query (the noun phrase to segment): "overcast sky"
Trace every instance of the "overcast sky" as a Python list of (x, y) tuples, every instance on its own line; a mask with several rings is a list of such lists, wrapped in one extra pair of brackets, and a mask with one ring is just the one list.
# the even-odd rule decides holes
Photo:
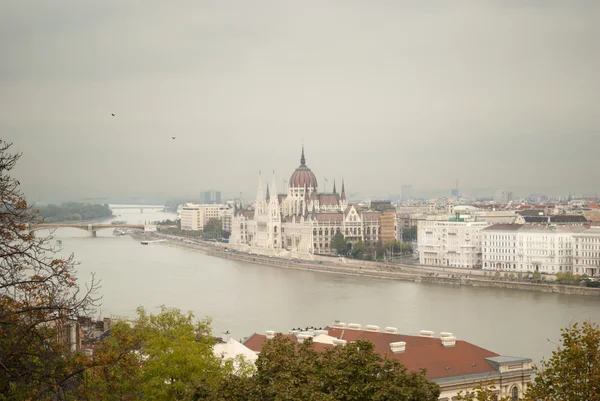
[(555, 0), (439, 1), (431, 0), (247, 1), (163, 1), (7, 0), (0, 2), (0, 137), (14, 142), (14, 149), (24, 152), (16, 173), (29, 197), (45, 199), (124, 195), (191, 195), (209, 187), (254, 198), (257, 172), (275, 172), (279, 188), (298, 165), (302, 140), (305, 144), (307, 163), (321, 181), (345, 178), (348, 192), (381, 191), (399, 194), (401, 184), (412, 184), (414, 189), (450, 189), (458, 177), (461, 188), (549, 188), (595, 192), (599, 189), (598, 166), (600, 151), (600, 1)]

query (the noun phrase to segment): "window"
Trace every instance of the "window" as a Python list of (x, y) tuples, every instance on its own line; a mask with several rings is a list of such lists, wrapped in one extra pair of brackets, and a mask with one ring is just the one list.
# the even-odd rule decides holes
[(517, 386), (513, 386), (511, 390), (511, 400), (514, 401), (518, 401), (519, 399), (519, 390)]

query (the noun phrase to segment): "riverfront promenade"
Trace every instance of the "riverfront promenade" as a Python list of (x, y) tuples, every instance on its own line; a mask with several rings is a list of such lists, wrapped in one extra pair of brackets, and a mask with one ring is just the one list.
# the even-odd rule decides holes
[(188, 238), (159, 233), (153, 233), (149, 235), (134, 235), (137, 240), (147, 240), (153, 237), (167, 240), (163, 244), (197, 250), (207, 254), (213, 256), (251, 263), (291, 269), (383, 279), (410, 281), (417, 283), (425, 283), (480, 287), (524, 290), (600, 297), (600, 289), (575, 286), (559, 285), (551, 282), (542, 284), (533, 283), (522, 280), (510, 280), (506, 278), (486, 275), (481, 270), (390, 264), (341, 258), (319, 257), (317, 255), (318, 260), (312, 261), (272, 257), (235, 251), (228, 248), (227, 244), (197, 240), (193, 241)]

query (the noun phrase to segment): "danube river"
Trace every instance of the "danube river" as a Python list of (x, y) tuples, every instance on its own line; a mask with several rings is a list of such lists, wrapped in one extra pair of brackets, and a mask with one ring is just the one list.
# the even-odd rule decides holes
[[(275, 268), (208, 256), (198, 251), (159, 244), (144, 246), (128, 236), (114, 237), (111, 230), (98, 231), (97, 238), (88, 237), (86, 232), (76, 229), (59, 229), (54, 235), (62, 241), (64, 252), (73, 253), (81, 263), (78, 269), (81, 282), (89, 281), (92, 271), (102, 282), (102, 315), (135, 316), (135, 308), (140, 305), (151, 311), (161, 305), (193, 311), (197, 317), (211, 316), (213, 331), (217, 334), (228, 330), (237, 338), (268, 330), (287, 331), (293, 327), (324, 326), (337, 319), (346, 322), (397, 327), (404, 334), (418, 334), (419, 330), (448, 331), (454, 333), (459, 340), (465, 340), (504, 355), (529, 357), (536, 361), (549, 356), (560, 336), (560, 329), (571, 322), (589, 319), (600, 323), (600, 300), (596, 297), (586, 297), (511, 290), (420, 284)], [(128, 209), (115, 211), (115, 219), (135, 223), (173, 218), (173, 214)]]

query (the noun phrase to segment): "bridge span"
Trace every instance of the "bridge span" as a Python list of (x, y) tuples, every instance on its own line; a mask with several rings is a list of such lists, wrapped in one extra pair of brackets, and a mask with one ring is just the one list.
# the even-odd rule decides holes
[(165, 211), (166, 207), (163, 205), (125, 205), (109, 204), (109, 208), (110, 210), (131, 209), (139, 209), (141, 214), (142, 213), (143, 213), (145, 209), (158, 212)]
[(96, 224), (60, 223), (49, 223), (45, 224), (39, 224), (33, 225), (28, 227), (30, 232), (43, 229), (68, 228), (75, 228), (87, 231), (90, 236), (96, 237), (96, 232), (100, 230), (113, 228), (135, 229), (145, 230), (146, 225), (140, 224)]

